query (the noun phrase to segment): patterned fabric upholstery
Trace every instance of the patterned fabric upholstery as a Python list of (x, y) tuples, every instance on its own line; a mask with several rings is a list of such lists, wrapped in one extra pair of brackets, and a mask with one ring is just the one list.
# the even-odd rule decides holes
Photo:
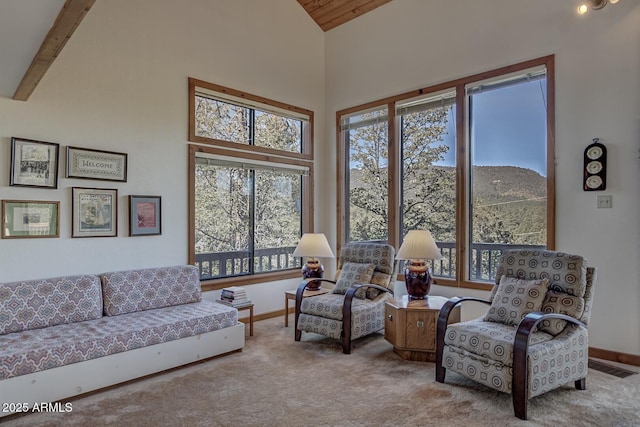
[[(374, 271), (372, 278), (370, 283), (378, 285), (393, 291), (393, 281), (391, 280), (393, 275), (385, 273), (379, 272)], [(367, 291), (367, 298), (371, 299), (375, 299), (383, 292), (376, 289), (370, 288)]]
[(510, 325), (517, 325), (525, 315), (531, 312), (540, 310), (548, 288), (548, 279), (543, 279), (527, 280), (515, 278), (503, 275), (493, 300), (490, 308), (485, 316), (485, 321), (498, 322)]
[(366, 264), (370, 263), (375, 265), (375, 271), (393, 275), (395, 250), (392, 246), (387, 244), (367, 243), (350, 243), (342, 247), (339, 262), (338, 269), (341, 269), (343, 264), (346, 262), (365, 263)]
[[(497, 272), (496, 283), (501, 283), (503, 276), (529, 280), (549, 279), (549, 285), (540, 311), (566, 314), (588, 324), (592, 301), (592, 288), (595, 281), (595, 269), (587, 266), (587, 262), (583, 257), (550, 251), (520, 251), (505, 251), (500, 261)], [(448, 325), (445, 332), (442, 365), (445, 369), (457, 372), (485, 385), (503, 392), (512, 393), (514, 343), (517, 326), (485, 321), (481, 319)], [(565, 321), (559, 322), (553, 321), (538, 324), (538, 330), (530, 335), (527, 356), (527, 370), (528, 374), (527, 393), (528, 399), (566, 384), (586, 378), (588, 367), (588, 334), (586, 328), (572, 324), (567, 326)], [(491, 299), (499, 295), (500, 291), (497, 285), (492, 292)]]
[[(587, 281), (593, 282), (595, 270), (587, 270), (587, 260), (580, 256), (551, 251), (537, 251), (515, 250), (513, 251), (505, 251), (498, 265), (496, 276), (496, 283), (498, 283), (503, 275), (525, 279), (538, 279), (547, 278), (549, 282), (548, 290), (540, 311), (547, 313), (557, 313), (569, 315), (587, 323), (589, 315), (585, 316), (587, 291)], [(554, 335), (559, 334), (566, 325), (566, 321), (555, 319), (545, 320), (539, 325), (539, 329)], [(498, 287), (494, 289), (489, 300), (493, 300)]]
[(0, 336), (0, 380), (66, 365), (138, 348), (217, 330), (237, 324), (238, 313), (236, 309), (211, 301), (205, 300), (197, 303), (187, 304), (120, 315), (38, 329), (26, 330)]
[[(343, 315), (344, 295), (333, 293), (305, 298), (301, 302), (300, 313), (297, 323), (297, 330), (305, 332), (313, 332), (341, 340), (343, 329)], [(392, 245), (375, 243), (349, 243), (342, 248), (338, 265), (338, 275), (347, 263), (368, 264), (374, 265), (374, 272), (367, 283), (378, 284), (392, 290), (393, 283), (392, 278), (394, 266), (395, 250)], [(365, 299), (354, 298), (352, 302), (351, 319), (351, 340), (353, 340), (380, 330), (384, 328), (384, 303), (387, 293), (377, 292), (367, 292)]]
[[(342, 318), (343, 314), (342, 308), (344, 299), (344, 295), (332, 294), (327, 294), (315, 297), (302, 299), (302, 312), (298, 320), (298, 329), (304, 332), (313, 332), (336, 339), (340, 339), (343, 326)], [(375, 301), (353, 298), (352, 313), (351, 336), (352, 340), (380, 330), (384, 328), (384, 307), (385, 295), (381, 295)]]
[[(338, 278), (332, 293), (339, 294), (345, 294), (351, 286), (355, 284), (370, 283), (375, 266), (372, 264), (364, 264), (349, 262), (342, 264), (340, 276)], [(357, 291), (355, 296), (362, 299), (366, 297), (366, 290), (362, 289)]]
[(201, 291), (197, 267), (190, 265), (164, 267), (106, 273), (101, 275), (104, 304), (104, 315), (113, 316), (139, 311), (201, 301)]
[[(376, 271), (374, 270), (372, 277), (369, 283), (378, 285), (393, 291), (393, 286), (394, 282), (391, 280), (393, 275)], [(383, 292), (376, 289), (368, 288), (366, 296), (369, 299), (375, 299)], [(340, 275), (342, 270), (337, 270), (336, 275), (336, 282)]]
[(504, 252), (498, 265), (495, 284), (499, 284), (502, 275), (524, 279), (549, 279), (549, 289), (580, 297), (584, 296), (586, 285), (586, 274), (587, 262), (583, 257), (560, 252), (537, 250), (512, 250)]
[(102, 295), (99, 278), (92, 275), (77, 275), (55, 278), (5, 283), (0, 283), (0, 335), (69, 323), (102, 318)]

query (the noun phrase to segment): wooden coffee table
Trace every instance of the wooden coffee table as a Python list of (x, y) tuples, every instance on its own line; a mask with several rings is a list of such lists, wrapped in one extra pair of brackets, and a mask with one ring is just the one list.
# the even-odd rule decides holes
[[(393, 344), (395, 353), (405, 360), (435, 362), (437, 317), (441, 308), (448, 299), (443, 297), (435, 296), (429, 296), (423, 300), (408, 300), (408, 296), (404, 295), (396, 299), (390, 298), (385, 303), (385, 339)], [(460, 307), (458, 306), (452, 312), (449, 319), (449, 323), (455, 323), (460, 321)]]
[[(288, 302), (290, 299), (295, 301), (297, 289), (285, 291), (285, 319), (284, 326), (288, 328), (288, 321), (289, 309)], [(313, 296), (325, 294), (332, 291), (329, 289), (324, 289), (322, 288), (318, 290), (305, 290), (303, 294), (303, 298), (310, 297), (308, 296)]]

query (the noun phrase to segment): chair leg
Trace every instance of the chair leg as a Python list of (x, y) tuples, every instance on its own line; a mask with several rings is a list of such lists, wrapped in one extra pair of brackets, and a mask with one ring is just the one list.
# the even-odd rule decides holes
[(346, 354), (350, 354), (351, 352), (351, 340), (345, 336), (343, 336), (342, 341), (343, 353)]
[(297, 329), (295, 331), (295, 341), (300, 341), (301, 339), (301, 331)]
[(446, 370), (441, 364), (436, 363), (436, 382), (443, 383), (445, 382), (445, 378)]
[(575, 382), (575, 388), (578, 390), (586, 390), (586, 378), (583, 378), (576, 381)]
[(516, 417), (523, 420), (527, 420), (527, 405), (528, 401), (526, 396), (526, 392), (524, 393), (513, 393), (513, 401), (514, 413)]

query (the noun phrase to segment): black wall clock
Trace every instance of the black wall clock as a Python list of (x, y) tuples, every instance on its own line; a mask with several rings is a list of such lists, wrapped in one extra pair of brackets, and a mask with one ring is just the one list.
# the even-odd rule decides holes
[(583, 182), (583, 187), (584, 191), (600, 191), (606, 189), (606, 167), (607, 153), (606, 148), (603, 144), (599, 143), (599, 139), (595, 138), (592, 143), (585, 148), (584, 155)]

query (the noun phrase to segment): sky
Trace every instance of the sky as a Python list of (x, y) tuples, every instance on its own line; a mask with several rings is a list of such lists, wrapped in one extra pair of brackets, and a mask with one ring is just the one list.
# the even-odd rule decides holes
[[(510, 165), (533, 170), (546, 177), (546, 93), (545, 80), (538, 80), (472, 95), (471, 104), (471, 154), (473, 164), (481, 166)], [(455, 109), (450, 113), (447, 125), (448, 131), (443, 143), (453, 147), (455, 135)], [(445, 159), (436, 164), (450, 166), (455, 165), (455, 151), (452, 147), (447, 153)]]

